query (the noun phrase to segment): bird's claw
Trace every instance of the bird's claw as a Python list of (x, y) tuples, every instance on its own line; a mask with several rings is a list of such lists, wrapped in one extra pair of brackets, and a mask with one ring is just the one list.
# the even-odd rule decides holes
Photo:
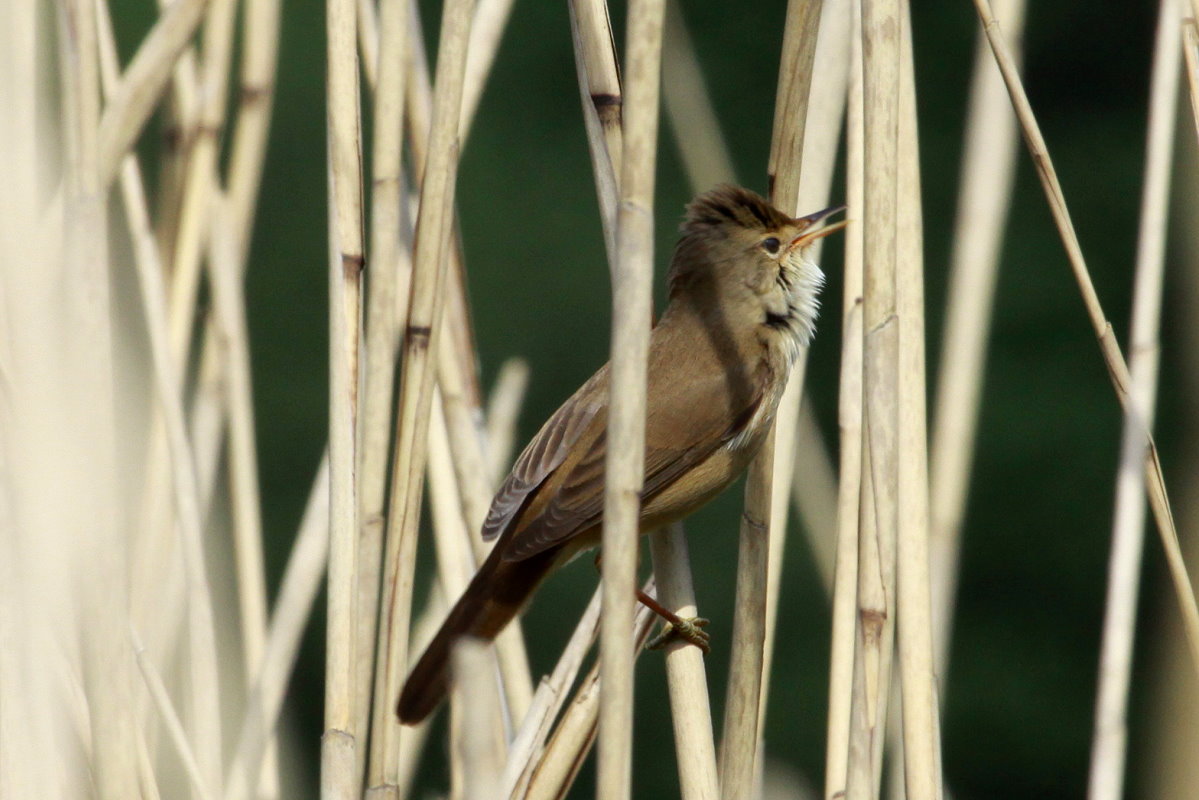
[(666, 623), (661, 632), (646, 644), (646, 649), (651, 650), (661, 649), (675, 641), (681, 640), (697, 647), (706, 655), (710, 652), (710, 635), (701, 629), (710, 624), (710, 620), (700, 617), (680, 618), (678, 623)]

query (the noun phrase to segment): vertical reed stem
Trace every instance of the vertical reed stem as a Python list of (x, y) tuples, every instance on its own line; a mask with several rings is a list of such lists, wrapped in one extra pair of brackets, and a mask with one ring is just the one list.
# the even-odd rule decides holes
[[(380, 27), (376, 84), (373, 96), (374, 125), (372, 137), (372, 189), (370, 251), (374, 267), (368, 278), (366, 349), (358, 466), (360, 473), (357, 600), (355, 716), (359, 730), (368, 731), (375, 662), (385, 518), (384, 514), (398, 330), (398, 308), (407, 308), (406, 298), (400, 295), (401, 284), (406, 289), (412, 264), (401, 235), (406, 195), (402, 182), (402, 150), (405, 92), (405, 63), (409, 15), (406, 0), (384, 0), (380, 5)], [(360, 787), (365, 779), (366, 747), (357, 756), (356, 784)]]
[(658, 130), (662, 31), (665, 0), (632, 0), (628, 9), (627, 62), (627, 97), (623, 135), (624, 151), (617, 218), (613, 295), (613, 329), (611, 351), (611, 383), (606, 454), (603, 541), (603, 605), (600, 672), (603, 688), (599, 715), (598, 796), (615, 800), (631, 797), (633, 682), (633, 651), (629, 633), (632, 626), (635, 598), (641, 489), (643, 485), (647, 362), (652, 301), (653, 249), (653, 204)]
[(421, 188), (420, 212), (416, 228), (413, 276), (401, 374), (384, 569), (382, 623), (379, 630), (369, 783), (372, 790), (398, 791), (399, 746), (400, 728), (393, 706), (407, 668), (414, 561), (426, 460), (437, 342), (441, 333), (458, 161), (458, 127), (471, 7), (469, 0), (451, 0), (443, 10), (432, 126)]
[[(862, 435), (863, 407), (863, 320), (862, 316), (863, 230), (860, 223), (846, 230), (844, 283), (842, 309), (842, 347), (838, 415), (840, 431), (840, 479), (838, 492), (837, 544), (832, 609), (832, 634), (830, 648), (829, 711), (827, 730), (824, 799), (831, 800), (846, 792), (850, 747), (851, 711), (855, 689), (855, 651), (857, 623), (859, 523), (864, 487), (862, 469), (865, 444)], [(848, 208), (862, 209), (863, 191), (863, 115), (860, 6), (854, 2), (851, 7), (851, 71), (848, 95), (846, 148), (847, 152), (846, 187)]]
[(863, 393), (864, 400), (863, 519), (860, 538), (858, 596), (859, 632), (847, 797), (852, 800), (876, 797), (878, 793), (891, 673), (892, 650), (895, 622), (895, 565), (897, 510), (897, 450), (899, 323), (896, 302), (897, 164), (901, 24), (898, 0), (862, 0), (864, 155)]
[(360, 116), (355, 11), (352, 0), (327, 0), (328, 56), (328, 130), (330, 221), (329, 311), (330, 325), (330, 386), (329, 441), (330, 477), (328, 597), (325, 705), (325, 726), (321, 751), (321, 792), (323, 800), (350, 800), (355, 794), (355, 751), (361, 744), (354, 714), (357, 545), (358, 520), (357, 443), (361, 277), (364, 265)]
[(939, 716), (933, 656), (928, 527), (928, 479), (924, 312), (923, 240), (914, 70), (910, 13), (907, 1), (901, 3), (901, 75), (898, 117), (897, 178), (896, 306), (899, 320), (897, 454), (897, 574), (898, 650), (902, 695), (904, 777), (907, 800), (939, 800), (942, 792), (941, 783)]
[[(765, 645), (774, 468), (775, 434), (773, 425), (749, 468), (741, 526), (732, 652), (720, 757), (721, 793), (726, 800), (740, 800), (751, 797), (756, 773)], [(822, 0), (791, 0), (788, 5), (780, 65), (768, 175), (771, 202), (787, 214), (796, 214), (800, 183), (800, 171), (811, 79)], [(796, 407), (802, 390), (803, 358), (802, 352), (792, 376), (791, 407)], [(777, 489), (785, 493), (790, 485)]]
[[(674, 725), (678, 769), (682, 800), (716, 800), (720, 795), (708, 689), (703, 661), (705, 655), (696, 647), (684, 642), (676, 642), (667, 646), (665, 657), (672, 718)], [(695, 617), (697, 612), (684, 530), (680, 522), (650, 536), (650, 543), (656, 580), (662, 605), (684, 618)]]
[(1117, 481), (1104, 628), (1100, 655), (1099, 676), (1088, 790), (1088, 800), (1118, 800), (1123, 794), (1127, 736), (1128, 694), (1131, 678), (1145, 516), (1143, 463), (1147, 452), (1141, 428), (1152, 430), (1158, 376), (1160, 320), (1173, 144), (1175, 130), (1180, 62), (1180, 18), (1174, 0), (1164, 0), (1160, 3), (1150, 88), (1147, 139), (1131, 324), (1129, 405), (1126, 411)]
[[(933, 430), (930, 449), (930, 532), (934, 642), (937, 672), (944, 686), (949, 660), (961, 539), (977, 427), (987, 345), (1002, 236), (1011, 202), (1016, 150), (1016, 130), (1002, 81), (990, 55), (984, 35), (979, 34), (975, 53), (953, 243), (946, 314), (938, 368)], [(1018, 37), (1023, 25), (1024, 0), (1003, 0), (997, 7), (1011, 32)]]

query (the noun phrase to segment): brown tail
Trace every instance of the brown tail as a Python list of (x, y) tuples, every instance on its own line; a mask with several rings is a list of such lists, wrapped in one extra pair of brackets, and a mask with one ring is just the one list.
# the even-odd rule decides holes
[(494, 639), (523, 607), (542, 580), (553, 567), (557, 554), (555, 549), (518, 561), (505, 561), (497, 546), (476, 574), (409, 675), (399, 698), (397, 713), (402, 724), (419, 723), (435, 710), (447, 693), (449, 660), (452, 647), (459, 637), (469, 635), (490, 641)]

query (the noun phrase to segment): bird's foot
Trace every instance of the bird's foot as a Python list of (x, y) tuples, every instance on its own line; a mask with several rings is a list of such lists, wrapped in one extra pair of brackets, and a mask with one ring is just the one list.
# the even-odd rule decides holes
[(710, 620), (700, 617), (678, 618), (676, 622), (669, 622), (665, 624), (661, 632), (646, 644), (646, 649), (651, 650), (662, 649), (672, 642), (680, 640), (691, 644), (699, 648), (706, 656), (710, 651), (710, 635), (702, 629), (710, 624)]

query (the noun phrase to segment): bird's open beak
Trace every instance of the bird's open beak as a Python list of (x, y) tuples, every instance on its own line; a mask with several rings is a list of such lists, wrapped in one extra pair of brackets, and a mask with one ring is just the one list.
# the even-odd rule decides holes
[(795, 222), (805, 231), (790, 241), (787, 249), (802, 248), (819, 239), (843, 229), (849, 224), (849, 220), (845, 220), (813, 230), (807, 230), (830, 217), (847, 209), (845, 205), (838, 205), (821, 210), (803, 217), (796, 218)]

